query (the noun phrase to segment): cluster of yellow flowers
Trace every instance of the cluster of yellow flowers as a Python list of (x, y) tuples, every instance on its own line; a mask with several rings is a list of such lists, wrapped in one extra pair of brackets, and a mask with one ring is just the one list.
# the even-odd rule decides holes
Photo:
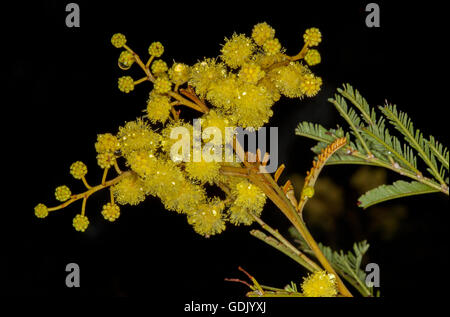
[[(44, 218), (51, 211), (63, 208), (75, 200), (83, 199), (82, 212), (73, 219), (75, 230), (85, 231), (89, 223), (85, 213), (85, 200), (95, 191), (106, 188), (110, 189), (111, 201), (104, 205), (101, 213), (108, 221), (115, 221), (120, 215), (120, 208), (117, 204), (139, 205), (148, 195), (159, 197), (166, 208), (186, 215), (188, 221), (199, 234), (208, 236), (223, 232), (227, 223), (249, 225), (254, 221), (253, 215), (259, 216), (267, 199), (262, 190), (247, 179), (221, 173), (223, 166), (240, 167), (243, 163), (233, 162), (176, 162), (171, 159), (170, 152), (171, 146), (178, 140), (170, 139), (170, 133), (174, 127), (184, 127), (192, 132), (194, 126), (179, 117), (183, 106), (191, 108), (201, 113), (201, 128), (216, 127), (223, 131), (226, 127), (237, 126), (257, 129), (267, 123), (272, 114), (272, 106), (283, 95), (290, 98), (314, 97), (320, 89), (322, 82), (321, 78), (313, 74), (309, 67), (320, 63), (320, 54), (313, 47), (321, 43), (321, 32), (315, 28), (308, 29), (304, 35), (304, 46), (296, 56), (289, 56), (275, 35), (275, 30), (265, 22), (254, 26), (251, 37), (241, 34), (234, 34), (225, 40), (219, 56), (215, 58), (206, 58), (190, 66), (176, 61), (170, 66), (160, 58), (164, 52), (164, 46), (159, 42), (152, 43), (148, 48), (149, 60), (144, 64), (139, 56), (127, 46), (126, 36), (118, 33), (112, 37), (111, 42), (115, 47), (125, 49), (119, 54), (118, 65), (124, 71), (137, 64), (145, 71), (145, 77), (135, 81), (130, 75), (118, 78), (118, 88), (123, 92), (128, 93), (134, 90), (135, 86), (143, 82), (153, 82), (153, 88), (149, 94), (144, 116), (121, 127), (116, 134), (107, 133), (99, 135), (95, 144), (98, 164), (105, 171), (101, 185), (89, 186), (85, 178), (88, 168), (81, 162), (74, 162), (69, 170), (74, 178), (82, 180), (88, 191), (73, 196), (67, 186), (57, 187), (55, 194), (57, 199), (67, 203), (49, 209), (43, 204), (36, 205), (35, 212), (37, 217)], [(207, 190), (211, 185), (222, 189), (221, 198), (212, 195)], [(119, 176), (107, 182), (106, 177), (109, 169), (114, 169)], [(123, 160), (126, 171), (119, 168), (118, 159)], [(191, 148), (191, 156), (195, 154)]]
[(305, 297), (335, 297), (338, 293), (336, 282), (336, 277), (332, 274), (322, 270), (310, 274), (308, 277), (306, 277), (301, 285), (303, 293)]

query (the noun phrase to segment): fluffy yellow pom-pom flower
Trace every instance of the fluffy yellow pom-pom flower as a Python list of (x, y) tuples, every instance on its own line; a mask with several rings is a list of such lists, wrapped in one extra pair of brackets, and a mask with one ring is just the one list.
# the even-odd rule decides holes
[(145, 195), (144, 184), (140, 178), (135, 175), (131, 175), (124, 178), (111, 188), (113, 194), (117, 202), (122, 205), (128, 204), (133, 205), (137, 205), (145, 199)]
[(104, 133), (106, 134), (101, 134), (97, 135), (97, 141), (95, 144), (95, 148), (98, 154), (99, 153), (110, 152), (114, 152), (120, 149), (120, 145), (119, 141), (116, 136), (115, 136), (110, 133)]
[(75, 161), (70, 167), (70, 174), (76, 179), (80, 179), (87, 174), (87, 167), (84, 163), (80, 161)]
[(89, 221), (87, 217), (83, 215), (79, 214), (77, 214), (73, 220), (73, 226), (77, 231), (84, 232), (87, 228), (89, 224)]
[[(193, 129), (192, 125), (181, 120), (173, 122), (169, 122), (161, 132), (162, 139), (161, 144), (162, 148), (165, 153), (170, 154), (172, 147), (176, 142), (184, 141), (183, 147), (191, 148), (190, 147), (192, 143)], [(176, 139), (170, 137), (173, 129), (179, 127), (186, 128), (189, 133), (190, 138), (185, 139), (180, 133)], [(181, 148), (178, 154), (180, 155), (179, 159), (182, 160), (181, 154)]]
[(113, 35), (111, 39), (111, 43), (117, 48), (119, 48), (123, 47), (126, 43), (126, 39), (125, 35), (124, 35), (120, 33), (117, 33)]
[(236, 68), (242, 65), (250, 57), (253, 52), (255, 48), (253, 43), (252, 43), (251, 39), (242, 34), (238, 35), (234, 33), (231, 39), (224, 39), (226, 41), (221, 50), (222, 55), (220, 57), (228, 66), (232, 68)]
[(190, 68), (188, 65), (181, 63), (175, 63), (171, 68), (169, 71), (169, 77), (174, 84), (181, 85), (188, 81), (188, 80), (190, 76)]
[(41, 203), (40, 203), (34, 208), (34, 212), (36, 216), (36, 217), (40, 218), (44, 218), (48, 216), (48, 210), (47, 206)]
[(325, 271), (316, 271), (308, 276), (304, 281), (301, 286), (303, 293), (306, 297), (335, 297), (338, 293), (336, 285), (336, 277), (332, 274), (330, 274)]
[(320, 54), (317, 50), (313, 49), (309, 49), (304, 58), (308, 65), (313, 66), (318, 64), (321, 62), (321, 58)]
[(165, 123), (169, 117), (170, 111), (171, 110), (170, 99), (168, 96), (159, 94), (152, 92), (150, 95), (147, 105), (147, 109), (146, 110), (148, 119), (154, 123), (159, 122)]
[(300, 87), (302, 91), (306, 96), (311, 97), (315, 96), (319, 91), (321, 87), (322, 83), (322, 79), (319, 77), (314, 76), (313, 74), (306, 74), (303, 78), (302, 83), (301, 81)]
[(255, 63), (245, 63), (241, 68), (240, 72), (239, 73), (239, 78), (244, 81), (246, 82), (255, 84), (261, 79), (265, 76), (265, 72), (262, 70), (260, 66)]
[(199, 206), (197, 211), (193, 213), (188, 215), (188, 221), (193, 227), (196, 232), (207, 237), (222, 232), (225, 228), (225, 222), (223, 216), (224, 203), (217, 199), (215, 199), (207, 203), (204, 203)]
[(271, 56), (276, 54), (279, 53), (281, 49), (281, 45), (278, 39), (276, 38), (272, 38), (274, 39), (270, 39), (264, 42), (263, 47), (264, 52), (268, 55)]
[(138, 150), (130, 153), (127, 157), (127, 162), (130, 166), (132, 170), (138, 174), (139, 176), (144, 177), (151, 175), (156, 167), (157, 161), (156, 157), (153, 155), (152, 151), (144, 150)]
[(211, 85), (221, 79), (225, 78), (226, 73), (226, 69), (222, 63), (217, 63), (215, 59), (206, 59), (201, 62), (196, 63), (191, 69), (192, 70), (191, 77), (188, 83), (195, 88), (196, 92), (199, 96), (204, 97), (208, 91)]
[(101, 214), (102, 214), (105, 219), (110, 221), (113, 222), (120, 216), (120, 208), (118, 205), (111, 203), (107, 203), (107, 204), (103, 206)]
[(321, 41), (321, 33), (319, 29), (317, 28), (310, 28), (306, 30), (303, 36), (305, 44), (309, 47), (317, 46)]
[(245, 180), (238, 183), (232, 191), (232, 195), (236, 197), (236, 198), (229, 210), (230, 223), (239, 224), (250, 225), (254, 220), (254, 219), (249, 212), (254, 212), (258, 217), (261, 213), (263, 208), (266, 201), (266, 197), (259, 187), (254, 185), (248, 181)]
[(275, 34), (275, 30), (269, 25), (265, 22), (257, 24), (253, 27), (252, 33), (252, 37), (256, 44), (262, 46), (266, 40), (272, 39), (273, 38)]
[(210, 142), (215, 145), (221, 146), (226, 137), (226, 133), (225, 128), (230, 127), (234, 124), (229, 120), (229, 117), (225, 115), (219, 110), (210, 110), (207, 114), (202, 117), (202, 127), (203, 131), (209, 127), (217, 128), (221, 133), (221, 138), (216, 135), (211, 134), (208, 138), (205, 134), (203, 137), (204, 142)]
[(304, 93), (301, 88), (301, 85), (304, 75), (307, 71), (305, 67), (300, 64), (296, 62), (291, 62), (289, 65), (281, 67), (275, 70), (272, 74), (273, 79), (276, 86), (283, 95), (290, 98), (296, 98), (301, 97)]
[(148, 51), (150, 55), (157, 57), (159, 57), (163, 54), (164, 50), (164, 46), (159, 42), (153, 42), (149, 47)]
[(205, 98), (215, 106), (221, 108), (225, 110), (230, 110), (235, 104), (235, 98), (237, 98), (239, 91), (239, 84), (236, 76), (230, 76), (226, 78), (212, 83)]
[(273, 114), (271, 107), (273, 103), (273, 99), (266, 89), (250, 84), (243, 83), (239, 88), (239, 94), (235, 100), (236, 110), (232, 117), (235, 117), (238, 124), (243, 127), (259, 128), (265, 124)]
[(118, 87), (120, 91), (127, 93), (134, 90), (134, 81), (132, 77), (128, 76), (123, 76), (118, 79)]
[(63, 202), (68, 200), (69, 198), (70, 200), (71, 193), (70, 189), (65, 185), (64, 185), (57, 187), (55, 191), (55, 196), (57, 200)]
[(127, 122), (124, 127), (120, 127), (117, 136), (119, 140), (120, 144), (120, 149), (125, 156), (131, 153), (132, 151), (141, 150), (141, 149), (154, 151), (158, 147), (160, 143), (160, 135), (152, 130), (149, 125), (140, 118), (135, 121)]
[(215, 180), (219, 177), (220, 164), (214, 161), (210, 162), (200, 161), (202, 162), (186, 162), (186, 166), (185, 169), (187, 173), (192, 179), (197, 180), (201, 182), (208, 182), (212, 184), (214, 180)]

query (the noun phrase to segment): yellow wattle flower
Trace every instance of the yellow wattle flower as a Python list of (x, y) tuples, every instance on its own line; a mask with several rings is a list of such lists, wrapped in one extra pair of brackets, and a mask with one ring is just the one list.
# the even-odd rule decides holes
[(306, 30), (303, 36), (305, 44), (309, 47), (317, 46), (321, 41), (321, 33), (319, 29), (317, 28), (310, 28)]
[(230, 68), (234, 69), (242, 65), (247, 61), (254, 51), (255, 49), (254, 45), (251, 39), (242, 34), (238, 35), (234, 34), (230, 39), (225, 39), (225, 43), (221, 50), (222, 55), (220, 57)]
[(67, 201), (71, 196), (71, 192), (69, 188), (65, 185), (63, 185), (58, 187), (57, 187), (55, 191), (55, 195), (56, 199), (62, 202)]
[(169, 118), (171, 108), (170, 99), (167, 95), (161, 95), (155, 92), (151, 92), (147, 104), (147, 108), (146, 110), (147, 114), (147, 118), (154, 123), (160, 122), (165, 123)]
[(87, 173), (87, 167), (83, 162), (79, 161), (75, 162), (70, 166), (70, 174), (76, 179), (80, 179), (86, 175)]
[(101, 214), (102, 214), (105, 219), (110, 221), (113, 222), (120, 216), (120, 207), (117, 205), (113, 203), (107, 203), (107, 204), (103, 206)]
[(78, 231), (83, 232), (88, 228), (89, 222), (88, 218), (86, 216), (79, 214), (77, 214), (73, 220), (73, 227)]
[(327, 273), (329, 272), (323, 271), (316, 271), (305, 278), (301, 286), (304, 296), (309, 297), (335, 297), (338, 293), (336, 282), (336, 277), (332, 274)]
[(275, 34), (275, 30), (269, 25), (265, 22), (257, 24), (253, 27), (252, 33), (252, 37), (256, 44), (260, 46), (262, 46), (266, 40), (272, 39), (273, 38)]
[(142, 180), (138, 176), (131, 174), (131, 175), (122, 179), (115, 185), (110, 188), (117, 202), (122, 205), (128, 204), (133, 205), (137, 205), (145, 199), (146, 194), (144, 190), (144, 184)]
[(159, 57), (163, 54), (164, 50), (164, 46), (159, 42), (153, 42), (149, 47), (148, 51), (150, 55), (157, 57)]

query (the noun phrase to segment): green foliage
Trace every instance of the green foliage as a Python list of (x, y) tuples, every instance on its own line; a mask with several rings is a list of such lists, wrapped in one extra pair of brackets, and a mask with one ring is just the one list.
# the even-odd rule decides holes
[(414, 126), (411, 120), (406, 113), (397, 110), (396, 105), (386, 105), (383, 107), (379, 106), (379, 108), (395, 127), (404, 137), (407, 142), (417, 151), (419, 155), (424, 161), (428, 165), (428, 170), (441, 184), (444, 183), (443, 176), (438, 171), (437, 163), (434, 155), (430, 149), (429, 144), (420, 131), (421, 130), (414, 129)]
[[(339, 150), (326, 163), (331, 165), (344, 164), (354, 164), (378, 166), (390, 169), (415, 181), (411, 183), (404, 182), (396, 182), (392, 185), (379, 187), (368, 192), (360, 198), (361, 206), (365, 208), (374, 204), (396, 198), (440, 191), (448, 196), (449, 151), (431, 135), (427, 140), (420, 131), (415, 129), (411, 119), (404, 112), (398, 111), (396, 106), (388, 104), (378, 107), (381, 112), (381, 116), (355, 89), (346, 83), (330, 101), (345, 120), (351, 129), (351, 133), (346, 132), (341, 128), (327, 129), (319, 124), (301, 122), (295, 130), (297, 135), (303, 136), (319, 141), (311, 150), (317, 154), (338, 137), (347, 136), (347, 146)], [(394, 135), (385, 124), (387, 120), (400, 134), (403, 138), (404, 142)], [(420, 164), (426, 167), (430, 177), (426, 177), (419, 169), (418, 156), (421, 160)], [(347, 101), (354, 107), (350, 107)]]
[[(366, 276), (366, 272), (361, 267), (363, 257), (367, 252), (369, 248), (369, 244), (365, 240), (358, 243), (354, 243), (353, 248), (353, 252), (349, 250), (346, 254), (343, 250), (338, 251), (334, 251), (329, 247), (319, 243), (319, 247), (324, 255), (331, 264), (338, 274), (346, 280), (360, 292), (364, 296), (373, 296), (373, 288), (366, 286), (365, 282)], [(306, 242), (296, 231), (292, 226), (289, 231), (290, 235), (295, 238), (295, 240), (299, 245), (300, 249), (307, 254), (315, 255)]]
[(361, 207), (365, 208), (387, 200), (410, 196), (415, 195), (438, 192), (438, 190), (430, 187), (421, 183), (415, 181), (407, 182), (401, 180), (395, 182), (391, 185), (382, 185), (374, 189), (370, 190), (360, 197), (358, 203)]

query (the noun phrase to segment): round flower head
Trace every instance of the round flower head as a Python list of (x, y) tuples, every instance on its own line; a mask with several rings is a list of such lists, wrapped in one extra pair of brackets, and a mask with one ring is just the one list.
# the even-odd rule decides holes
[(119, 48), (123, 47), (126, 43), (126, 39), (125, 35), (124, 35), (120, 33), (117, 33), (113, 35), (111, 39), (111, 43), (117, 48)]
[(134, 175), (126, 177), (121, 180), (115, 185), (111, 189), (116, 200), (119, 204), (124, 205), (124, 204), (137, 205), (145, 199), (145, 193), (144, 188), (145, 186), (141, 179)]
[(255, 220), (249, 212), (252, 212), (259, 216), (261, 213), (264, 205), (266, 201), (266, 197), (259, 187), (254, 185), (248, 181), (245, 180), (238, 183), (232, 191), (232, 195), (236, 198), (229, 210), (230, 222), (234, 224), (240, 224), (249, 225)]
[[(189, 148), (192, 143), (193, 127), (191, 124), (187, 123), (182, 120), (177, 120), (179, 121), (169, 122), (161, 132), (162, 139), (161, 144), (162, 149), (165, 153), (170, 155), (172, 150), (172, 146), (177, 142), (182, 142), (184, 147)], [(178, 136), (173, 136), (173, 132), (177, 130), (181, 132)], [(177, 161), (179, 160), (174, 157), (172, 157), (172, 160)], [(181, 153), (180, 153), (179, 161), (182, 160)], [(186, 133), (183, 136), (183, 130)]]
[(237, 98), (239, 84), (237, 76), (228, 76), (227, 78), (213, 82), (210, 86), (207, 94), (205, 98), (215, 106), (221, 108), (225, 110), (229, 110), (235, 106), (234, 99)]
[(239, 94), (234, 101), (235, 103), (236, 109), (231, 118), (232, 121), (236, 120), (238, 125), (244, 128), (258, 128), (265, 124), (273, 114), (271, 107), (273, 104), (273, 99), (263, 87), (256, 86), (252, 84), (242, 83), (239, 88)]
[(221, 50), (222, 55), (220, 57), (228, 66), (232, 68), (236, 68), (240, 66), (248, 59), (255, 49), (251, 39), (242, 34), (241, 35), (233, 34), (232, 39), (227, 39)]
[(80, 179), (86, 175), (87, 173), (87, 169), (86, 165), (83, 162), (79, 161), (75, 161), (70, 167), (70, 174), (76, 179)]
[(162, 60), (155, 60), (152, 64), (151, 69), (153, 73), (157, 75), (158, 74), (166, 72), (168, 69), (167, 63)]
[(110, 221), (112, 222), (116, 220), (120, 215), (120, 208), (118, 205), (111, 203), (107, 203), (107, 204), (103, 206), (101, 214), (102, 214), (105, 219)]
[(257, 24), (253, 27), (252, 33), (252, 37), (256, 44), (260, 46), (262, 46), (266, 40), (272, 39), (273, 38), (275, 34), (275, 30), (269, 25), (265, 22)]
[(133, 90), (134, 90), (134, 80), (129, 76), (123, 76), (118, 79), (118, 86), (119, 90), (123, 92), (128, 93)]
[(148, 101), (146, 110), (148, 119), (154, 123), (159, 122), (165, 123), (169, 117), (170, 111), (171, 110), (170, 99), (167, 95), (162, 95), (152, 92)]
[(77, 214), (73, 220), (73, 226), (77, 231), (84, 232), (87, 228), (89, 224), (89, 221), (87, 217), (83, 215), (79, 214)]
[(151, 129), (147, 122), (139, 118), (135, 121), (127, 122), (124, 127), (120, 127), (117, 136), (120, 142), (120, 148), (122, 153), (126, 156), (132, 152), (138, 150), (149, 150), (153, 151), (159, 146), (160, 140), (160, 135)]
[[(221, 147), (226, 134), (226, 128), (231, 126), (232, 124), (228, 118), (228, 116), (224, 115), (220, 110), (216, 109), (217, 110), (211, 109), (206, 115), (202, 116), (202, 120), (201, 124), (203, 133), (202, 137), (204, 142), (208, 142)], [(207, 131), (206, 128), (213, 128), (211, 135), (206, 135)], [(215, 133), (220, 131), (221, 136), (217, 135), (216, 137)]]
[(312, 74), (306, 74), (303, 79), (300, 85), (300, 87), (302, 91), (306, 96), (311, 97), (315, 96), (319, 91), (321, 87), (322, 83), (322, 79), (320, 77), (316, 77)]
[(265, 73), (261, 68), (260, 66), (254, 63), (247, 63), (242, 66), (240, 71), (239, 74), (239, 78), (244, 81), (250, 83), (256, 84), (258, 81), (264, 77)]
[(192, 66), (192, 75), (188, 83), (195, 88), (196, 92), (199, 96), (204, 97), (213, 83), (225, 78), (226, 72), (225, 66), (221, 63), (217, 63), (215, 59), (209, 58), (197, 63)]
[(118, 61), (118, 65), (121, 69), (126, 70), (130, 68), (135, 61), (133, 54), (128, 51), (122, 51), (119, 57)]
[(188, 215), (188, 223), (192, 225), (195, 231), (200, 234), (207, 237), (222, 232), (225, 228), (225, 222), (223, 218), (223, 214), (224, 204), (218, 199), (214, 199), (207, 203), (203, 203), (199, 205), (198, 210)]
[(159, 42), (153, 42), (149, 47), (148, 51), (150, 55), (157, 57), (159, 57), (163, 54), (164, 50), (164, 46)]
[(145, 150), (138, 150), (130, 153), (127, 157), (127, 163), (131, 168), (135, 172), (140, 176), (144, 178), (148, 176), (148, 179), (152, 177), (148, 175), (151, 175), (155, 168), (158, 162), (156, 158), (151, 151)]
[(306, 30), (303, 36), (305, 44), (309, 47), (317, 46), (321, 41), (321, 33), (318, 28), (310, 28)]
[(276, 38), (272, 38), (274, 39), (270, 39), (264, 42), (263, 47), (264, 52), (268, 55), (271, 56), (276, 54), (279, 53), (281, 49), (281, 45), (278, 39)]
[(67, 186), (63, 185), (58, 187), (57, 187), (55, 191), (55, 196), (57, 200), (63, 202), (68, 200), (69, 198), (70, 200), (71, 193), (70, 189)]
[(275, 85), (278, 89), (280, 93), (290, 98), (296, 98), (301, 97), (304, 93), (301, 88), (301, 84), (304, 76), (309, 71), (306, 67), (301, 64), (297, 62), (292, 62), (287, 65), (280, 67), (273, 71), (272, 74), (273, 81)]
[(214, 161), (208, 162), (202, 161), (200, 162), (186, 162), (186, 166), (185, 169), (190, 178), (197, 180), (201, 182), (208, 182), (211, 184), (218, 178), (219, 174), (220, 167), (219, 163)]
[(99, 166), (103, 169), (109, 168), (114, 165), (115, 160), (116, 158), (114, 153), (110, 152), (105, 152), (97, 155), (97, 162)]
[(337, 295), (336, 278), (333, 274), (329, 274), (325, 271), (316, 271), (308, 276), (304, 281), (301, 286), (303, 293), (306, 297), (334, 297)]
[(34, 210), (36, 217), (40, 218), (44, 218), (47, 217), (48, 213), (48, 209), (44, 204), (40, 203), (34, 209)]
[(308, 65), (313, 66), (318, 64), (321, 62), (321, 58), (320, 54), (317, 50), (313, 49), (309, 49), (304, 58)]
[(190, 69), (188, 65), (180, 63), (175, 63), (171, 68), (169, 71), (169, 76), (172, 82), (176, 84), (181, 85), (188, 81), (190, 76)]
[(118, 138), (113, 135), (109, 133), (104, 133), (106, 134), (101, 134), (97, 135), (97, 141), (95, 144), (95, 148), (98, 153), (110, 152), (114, 152), (120, 149), (120, 144)]
[(154, 83), (154, 90), (159, 94), (164, 94), (168, 93), (171, 89), (171, 83), (167, 77), (157, 77)]

